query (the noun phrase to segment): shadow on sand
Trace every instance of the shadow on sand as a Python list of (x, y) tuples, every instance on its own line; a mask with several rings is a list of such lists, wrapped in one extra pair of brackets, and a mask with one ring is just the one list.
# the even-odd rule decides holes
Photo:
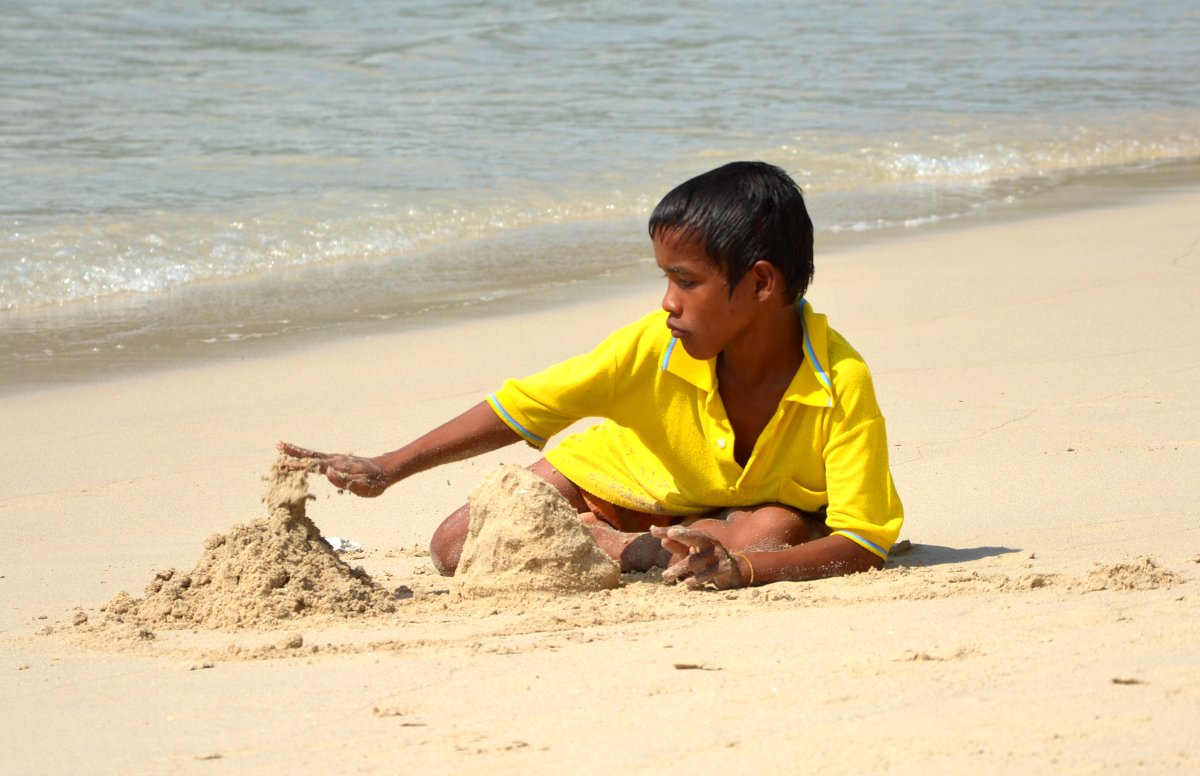
[(920, 543), (913, 543), (905, 540), (894, 546), (889, 556), (886, 567), (926, 567), (954, 563), (963, 563), (1022, 551), (1017, 548), (986, 546), (967, 548), (959, 548)]

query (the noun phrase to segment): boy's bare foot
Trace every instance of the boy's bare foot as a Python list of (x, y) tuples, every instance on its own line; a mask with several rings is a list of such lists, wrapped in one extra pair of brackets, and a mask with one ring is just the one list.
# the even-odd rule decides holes
[(580, 519), (591, 532), (597, 543), (607, 554), (619, 563), (621, 572), (644, 572), (656, 567), (667, 568), (672, 557), (663, 547), (661, 541), (648, 533), (622, 532), (614, 528), (591, 512), (580, 513)]

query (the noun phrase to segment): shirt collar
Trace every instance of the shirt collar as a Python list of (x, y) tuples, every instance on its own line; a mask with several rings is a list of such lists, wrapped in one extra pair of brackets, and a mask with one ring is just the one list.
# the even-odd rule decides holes
[(711, 393), (716, 387), (715, 367), (715, 359), (699, 360), (688, 354), (685, 348), (673, 337), (668, 337), (666, 346), (661, 363), (662, 369), (687, 381), (706, 393)]
[[(826, 316), (814, 312), (807, 300), (801, 299), (797, 304), (802, 314), (804, 331), (804, 360), (784, 395), (784, 400), (822, 407), (832, 406), (832, 386), (828, 368), (828, 326)], [(708, 394), (716, 388), (715, 359), (702, 361), (694, 358), (673, 338), (667, 337), (660, 365), (662, 369), (683, 379)]]
[(784, 399), (820, 407), (831, 407), (833, 402), (832, 382), (829, 370), (830, 362), (828, 348), (829, 330), (826, 316), (815, 312), (805, 298), (798, 302), (803, 320), (805, 357), (803, 362), (785, 393)]

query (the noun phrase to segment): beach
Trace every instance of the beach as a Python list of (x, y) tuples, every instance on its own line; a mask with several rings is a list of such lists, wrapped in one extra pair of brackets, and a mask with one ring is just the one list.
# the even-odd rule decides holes
[(358, 499), (314, 479), (308, 513), (326, 536), (349, 537), (363, 546), (350, 559), (400, 596), (394, 613), (355, 620), (297, 620), (277, 629), (162, 631), (138, 644), (78, 637), (120, 590), (138, 597), (159, 569), (192, 567), (209, 536), (262, 514), (263, 479), (280, 438), (319, 449), (373, 454), (390, 450), (479, 401), (503, 381), (589, 349), (611, 330), (659, 304), (658, 280), (632, 281), (622, 294), (540, 308), (68, 386), (0, 396), (9, 463), (0, 474), (0, 517), (10, 549), (0, 572), (0, 759), (12, 773), (275, 773), (329, 770), (373, 773), (754, 772), (1190, 772), (1200, 767), (1200, 529), (1195, 472), (1200, 471), (1200, 192), (1193, 190), (1102, 207), (909, 235), (851, 247), (819, 260), (809, 300), (865, 356), (887, 421), (892, 469), (907, 515), (900, 546), (882, 572), (716, 593), (661, 586), (652, 575), (625, 575), (618, 590), (564, 595), (535, 604), (455, 600), (424, 549), (433, 530), (496, 465), (533, 463), (538, 452), (521, 445), (415, 476), (376, 499)]

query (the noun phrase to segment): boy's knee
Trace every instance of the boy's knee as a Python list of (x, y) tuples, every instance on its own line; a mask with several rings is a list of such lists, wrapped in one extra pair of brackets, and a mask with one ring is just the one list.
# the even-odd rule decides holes
[(752, 549), (779, 549), (798, 545), (827, 535), (828, 531), (823, 522), (814, 516), (791, 507), (778, 504), (768, 504), (749, 509), (736, 516), (736, 522), (740, 522), (747, 548)]
[(430, 540), (430, 553), (431, 561), (438, 573), (444, 576), (453, 576), (458, 566), (469, 527), (469, 505), (465, 505), (445, 519), (434, 532)]
[(753, 519), (755, 531), (763, 541), (779, 546), (793, 546), (805, 541), (807, 533), (802, 518), (796, 513), (791, 510), (781, 507), (765, 506), (755, 511)]

